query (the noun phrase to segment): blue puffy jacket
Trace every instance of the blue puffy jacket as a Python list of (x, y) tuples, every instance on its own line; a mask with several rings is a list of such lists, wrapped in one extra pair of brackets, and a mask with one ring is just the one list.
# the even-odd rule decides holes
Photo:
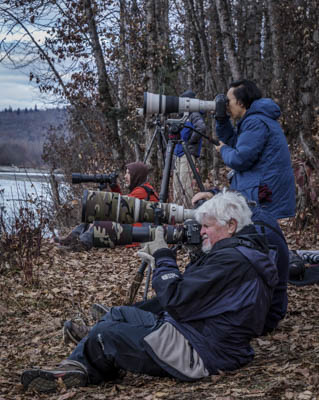
[[(210, 252), (202, 257), (195, 263), (188, 266), (183, 275), (178, 270), (173, 252), (169, 249), (161, 249), (154, 253), (156, 261), (156, 267), (153, 274), (153, 285), (161, 305), (165, 310), (164, 319), (180, 331), (198, 353), (210, 374), (216, 374), (220, 370), (233, 370), (247, 364), (254, 357), (254, 352), (250, 345), (251, 338), (261, 334), (263, 330), (266, 316), (270, 306), (273, 290), (278, 280), (276, 266), (263, 238), (257, 234), (255, 229), (252, 225), (245, 228), (233, 238), (221, 240), (215, 244)], [(161, 366), (166, 369), (165, 363)]]
[(226, 165), (233, 169), (235, 173), (231, 181), (231, 188), (239, 191), (248, 198), (258, 203), (259, 187), (265, 185), (272, 191), (272, 202), (262, 202), (261, 206), (267, 209), (276, 219), (290, 217), (295, 215), (295, 185), (289, 150), (286, 139), (278, 121), (280, 114), (280, 108), (275, 102), (267, 98), (263, 98), (253, 102), (251, 106), (237, 125), (237, 129), (234, 129), (229, 119), (223, 122), (217, 122), (216, 127), (217, 137), (227, 145), (221, 148), (221, 155)]

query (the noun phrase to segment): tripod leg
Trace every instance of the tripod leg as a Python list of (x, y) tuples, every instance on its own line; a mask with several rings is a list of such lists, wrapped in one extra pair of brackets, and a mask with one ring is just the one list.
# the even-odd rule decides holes
[(143, 300), (146, 301), (147, 299), (148, 292), (150, 281), (152, 269), (150, 264), (148, 264), (148, 267), (146, 279), (144, 291)]
[(181, 165), (179, 157), (178, 159), (177, 157), (173, 174), (173, 184), (174, 198), (174, 202), (182, 204), (183, 202), (181, 197), (186, 198), (187, 196), (184, 186), (181, 180), (180, 173)]
[(167, 202), (168, 194), (169, 182), (171, 170), (173, 156), (175, 145), (174, 141), (169, 140), (167, 144), (165, 161), (163, 174), (160, 193), (159, 198), (160, 202)]
[(158, 127), (156, 126), (155, 130), (152, 137), (151, 141), (147, 150), (144, 157), (143, 162), (145, 164), (148, 158), (152, 148), (155, 138), (157, 135)]
[(162, 129), (160, 130), (161, 144), (161, 149), (163, 162), (165, 162), (165, 155), (167, 147), (167, 141), (164, 133), (164, 129)]
[(158, 143), (158, 148), (162, 156), (162, 160), (161, 158), (162, 163), (161, 167), (163, 168), (163, 167), (165, 163), (165, 154), (167, 145), (166, 140), (161, 128), (160, 129), (160, 133), (157, 137)]
[(195, 193), (194, 188), (193, 177), (191, 169), (185, 154), (180, 157), (176, 157), (176, 162), (173, 174), (173, 183), (174, 203), (182, 205), (186, 208), (192, 208), (191, 201)]
[(185, 142), (182, 142), (182, 146), (188, 162), (191, 168), (195, 179), (200, 190), (201, 191), (205, 191), (205, 188), (203, 184), (200, 176), (197, 171), (191, 155)]

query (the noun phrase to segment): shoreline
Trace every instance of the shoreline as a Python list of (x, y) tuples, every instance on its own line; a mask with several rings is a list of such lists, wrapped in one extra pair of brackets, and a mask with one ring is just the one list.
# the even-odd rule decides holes
[[(8, 172), (15, 173), (13, 172), (20, 173), (45, 173), (49, 174), (49, 169), (44, 167), (42, 169), (41, 167), (35, 168), (29, 167), (31, 168), (26, 167), (8, 166), (1, 166), (0, 164), (0, 173), (3, 172)], [(62, 172), (61, 170), (57, 169), (56, 171), (55, 169), (55, 174), (61, 174)]]
[[(24, 168), (20, 168), (13, 166), (14, 167), (6, 166), (0, 166), (0, 180), (13, 180), (20, 181), (29, 180), (30, 182), (35, 181), (48, 181), (50, 176), (50, 172), (48, 169)], [(59, 182), (64, 180), (64, 176), (58, 169), (54, 174), (55, 177)]]

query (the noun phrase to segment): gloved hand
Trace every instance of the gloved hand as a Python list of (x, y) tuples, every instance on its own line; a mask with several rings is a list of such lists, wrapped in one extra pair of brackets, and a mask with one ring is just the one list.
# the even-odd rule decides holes
[(228, 117), (227, 112), (227, 107), (228, 101), (227, 97), (223, 94), (218, 94), (215, 98), (216, 107), (215, 108), (215, 119), (220, 122), (225, 121), (227, 118)]
[(272, 202), (272, 192), (269, 188), (267, 184), (266, 184), (259, 186), (258, 195), (258, 199), (260, 203), (271, 202)]
[(154, 252), (158, 250), (164, 248), (168, 248), (167, 244), (164, 238), (164, 230), (162, 226), (158, 226), (155, 231), (155, 236), (154, 240), (143, 244), (145, 245), (137, 252), (137, 256), (141, 257), (142, 261), (145, 261), (151, 264), (151, 267), (154, 268), (155, 266), (155, 260), (153, 256)]

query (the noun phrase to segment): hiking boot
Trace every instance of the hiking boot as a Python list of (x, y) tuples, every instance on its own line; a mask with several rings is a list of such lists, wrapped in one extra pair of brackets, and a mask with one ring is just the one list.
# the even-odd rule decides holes
[(88, 226), (86, 223), (82, 223), (74, 228), (68, 235), (63, 238), (55, 238), (54, 240), (58, 243), (64, 246), (68, 246), (73, 244), (76, 243), (80, 236), (82, 234), (85, 232)]
[(54, 240), (58, 239), (57, 243), (58, 243), (64, 246), (67, 246), (77, 242), (78, 240), (78, 235), (74, 235), (72, 231), (71, 233), (66, 236), (62, 238), (57, 238)]
[(95, 322), (99, 321), (104, 315), (110, 311), (110, 307), (104, 306), (100, 304), (96, 303), (94, 303), (91, 307), (90, 312), (92, 317)]
[(90, 329), (88, 326), (86, 326), (83, 320), (79, 318), (76, 323), (75, 321), (69, 320), (64, 323), (63, 330), (63, 339), (65, 344), (72, 342), (76, 344), (77, 344), (89, 333)]
[(74, 252), (89, 251), (92, 247), (92, 246), (79, 240), (78, 238), (75, 238), (70, 245), (60, 245), (59, 247), (59, 251), (66, 252)]
[[(25, 389), (31, 389), (35, 390), (39, 392), (52, 392), (56, 391), (58, 387), (62, 387), (61, 386), (62, 381), (67, 388), (75, 387), (86, 386), (87, 382), (87, 374), (84, 366), (80, 367), (81, 366), (64, 363), (66, 364), (59, 366), (53, 370), (37, 369), (27, 370), (23, 372), (21, 378), (21, 382)], [(77, 364), (81, 365), (80, 363), (74, 362)]]

